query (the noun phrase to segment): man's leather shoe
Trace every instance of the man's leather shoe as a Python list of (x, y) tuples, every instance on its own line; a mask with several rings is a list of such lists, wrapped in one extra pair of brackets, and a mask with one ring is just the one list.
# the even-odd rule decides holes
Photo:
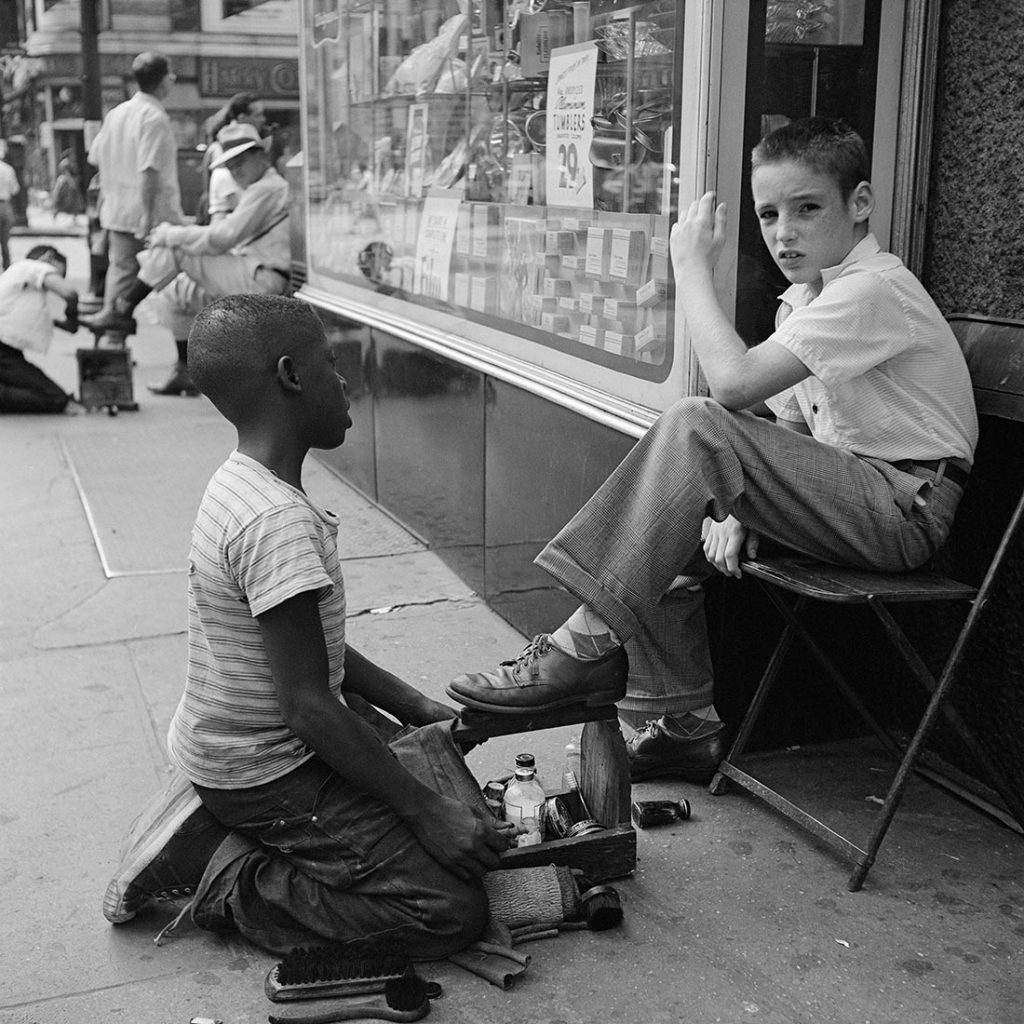
[(693, 782), (709, 782), (725, 756), (724, 735), (725, 724), (718, 723), (702, 735), (693, 736), (674, 728), (671, 720), (664, 717), (649, 722), (626, 741), (632, 782), (661, 777), (674, 777)]
[(79, 317), (79, 324), (85, 327), (95, 335), (100, 335), (108, 332), (116, 334), (129, 335), (135, 334), (137, 330), (137, 323), (132, 317), (119, 314), (112, 310), (107, 310), (90, 317), (83, 316)]
[(198, 396), (200, 392), (193, 382), (186, 365), (179, 362), (175, 366), (170, 377), (162, 384), (151, 384), (147, 385), (149, 391), (154, 394), (175, 396), (182, 395), (192, 397)]
[(455, 678), (445, 691), (456, 701), (475, 710), (492, 713), (528, 713), (548, 710), (574, 704), (597, 706), (613, 704), (625, 695), (628, 672), (628, 658), (621, 646), (602, 659), (585, 661), (567, 655), (552, 644), (547, 634), (536, 636), (515, 660), (502, 663), (497, 672), (465, 674)]

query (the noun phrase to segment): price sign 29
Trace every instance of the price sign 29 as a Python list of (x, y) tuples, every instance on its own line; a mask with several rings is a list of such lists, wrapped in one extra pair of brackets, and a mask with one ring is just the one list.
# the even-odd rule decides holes
[(578, 145), (574, 142), (559, 144), (558, 155), (560, 170), (559, 188), (577, 191), (583, 186), (584, 181), (580, 179), (580, 165)]

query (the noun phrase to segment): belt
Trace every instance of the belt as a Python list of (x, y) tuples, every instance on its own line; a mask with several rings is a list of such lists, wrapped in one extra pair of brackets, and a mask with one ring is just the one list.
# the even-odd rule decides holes
[(935, 460), (915, 460), (909, 459), (890, 463), (898, 470), (919, 476), (918, 470), (923, 470), (937, 476), (940, 480), (947, 479), (964, 489), (969, 478), (971, 467), (966, 460), (958, 458), (946, 458)]

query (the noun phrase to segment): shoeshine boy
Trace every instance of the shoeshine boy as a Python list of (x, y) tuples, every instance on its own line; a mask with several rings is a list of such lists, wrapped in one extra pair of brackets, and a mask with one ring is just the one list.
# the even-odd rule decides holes
[(954, 335), (925, 288), (897, 257), (881, 250), (867, 223), (875, 205), (865, 145), (842, 121), (811, 118), (790, 123), (762, 139), (752, 152), (751, 190), (764, 241), (790, 285), (782, 295), (773, 334), (748, 349), (715, 293), (713, 272), (726, 238), (726, 209), (708, 192), (673, 226), (670, 242), (678, 299), (711, 396), (682, 398), (659, 418), (590, 500), (542, 551), (535, 561), (583, 604), (558, 630), (535, 638), (519, 657), (492, 671), (457, 676), (448, 695), (472, 709), (513, 714), (577, 703), (619, 703), (620, 718), (636, 730), (627, 743), (633, 780), (672, 775), (706, 782), (724, 755), (724, 726), (716, 713), (701, 581), (716, 572), (739, 577), (742, 557), (753, 557), (766, 541), (830, 563), (890, 571), (909, 571), (927, 561), (945, 541), (970, 468), (978, 433), (969, 372)]

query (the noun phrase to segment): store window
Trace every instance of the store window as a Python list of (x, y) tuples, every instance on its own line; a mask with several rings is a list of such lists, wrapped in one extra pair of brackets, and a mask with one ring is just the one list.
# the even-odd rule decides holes
[[(895, 90), (895, 83), (879, 82), (882, 0), (755, 0), (751, 3), (744, 148), (746, 158), (761, 136), (795, 119), (812, 116), (844, 119), (863, 137), (871, 155), (876, 131), (876, 104), (880, 89)], [(779, 296), (788, 285), (762, 241), (750, 191), (748, 161), (742, 181), (736, 322), (737, 330), (748, 344), (754, 344), (772, 334)], [(898, 36), (884, 41), (890, 48), (901, 43)], [(894, 143), (895, 132), (889, 130), (890, 144)]]
[(398, 296), (627, 375), (653, 381), (664, 380), (673, 359), (673, 299), (667, 240), (678, 202), (672, 139), (677, 141), (684, 4), (676, 0), (561, 2), (554, 0), (304, 0), (310, 270), (323, 277)]

